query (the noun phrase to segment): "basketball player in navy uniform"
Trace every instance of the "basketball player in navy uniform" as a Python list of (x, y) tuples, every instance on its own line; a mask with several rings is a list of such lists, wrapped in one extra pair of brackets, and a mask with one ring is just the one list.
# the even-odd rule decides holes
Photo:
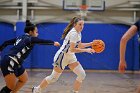
[[(35, 44), (52, 45), (56, 46), (60, 46), (61, 45), (57, 42), (56, 42), (49, 40), (40, 39), (36, 36), (38, 36), (38, 31), (36, 25), (32, 24), (28, 19), (26, 22), (26, 26), (24, 30), (25, 34), (14, 39), (9, 40), (4, 42), (0, 47), (0, 51), (1, 51), (8, 45), (14, 45), (4, 57), (1, 61), (1, 70), (3, 74), (5, 80), (6, 86), (3, 87), (0, 91), (0, 93), (16, 93), (21, 89), (28, 79), (28, 75), (25, 69), (22, 65), (22, 64), (24, 60), (28, 56)], [(17, 80), (18, 78), (18, 82)]]

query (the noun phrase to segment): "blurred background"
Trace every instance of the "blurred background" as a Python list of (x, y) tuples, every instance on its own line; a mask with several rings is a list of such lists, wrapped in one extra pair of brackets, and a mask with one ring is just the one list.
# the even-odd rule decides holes
[[(53, 40), (58, 41), (62, 44), (63, 40), (61, 40), (61, 36), (65, 28), (71, 19), (75, 16), (81, 16), (85, 20), (85, 24), (84, 28), (82, 32), (82, 42), (90, 42), (95, 39), (100, 39), (104, 41), (106, 46), (105, 45), (105, 50), (101, 53), (90, 54), (86, 53), (82, 53), (76, 54), (78, 59), (86, 70), (117, 70), (119, 62), (119, 50), (120, 40), (123, 34), (127, 31), (129, 27), (137, 21), (140, 17), (140, 0), (0, 0), (0, 45), (6, 40), (13, 38), (20, 35), (24, 34), (25, 20), (27, 19), (31, 20), (35, 24), (37, 24), (38, 29), (40, 38), (49, 39)], [(33, 68), (38, 69), (52, 69), (53, 58), (56, 52), (60, 48), (52, 46), (48, 46), (36, 45), (33, 50), (29, 57), (25, 60), (24, 65), (26, 68), (33, 69)], [(139, 44), (138, 40), (139, 36), (137, 33), (128, 43), (126, 54), (126, 60), (128, 63), (128, 67), (127, 69), (131, 71), (135, 70), (139, 70), (140, 66), (139, 55)], [(11, 46), (8, 46), (2, 53), (1, 58), (6, 53)]]

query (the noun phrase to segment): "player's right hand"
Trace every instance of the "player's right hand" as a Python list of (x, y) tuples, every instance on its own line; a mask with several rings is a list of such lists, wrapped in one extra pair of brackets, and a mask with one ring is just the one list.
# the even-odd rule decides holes
[(120, 60), (119, 64), (119, 68), (118, 69), (120, 73), (125, 73), (125, 69), (127, 68), (127, 65), (125, 60), (123, 61)]

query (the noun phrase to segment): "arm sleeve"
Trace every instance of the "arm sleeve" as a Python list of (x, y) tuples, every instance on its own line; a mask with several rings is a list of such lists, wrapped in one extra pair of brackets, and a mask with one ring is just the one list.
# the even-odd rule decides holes
[(54, 41), (50, 40), (46, 40), (35, 37), (32, 37), (31, 40), (31, 44), (36, 44), (49, 45), (54, 45)]
[(12, 45), (16, 42), (16, 38), (12, 39), (9, 40), (4, 42), (0, 47), (0, 51), (1, 51), (8, 45)]
[(138, 20), (134, 25), (137, 27), (138, 31), (140, 30), (140, 20)]
[(77, 41), (77, 36), (78, 36), (76, 32), (72, 33), (70, 35), (70, 42), (76, 43)]

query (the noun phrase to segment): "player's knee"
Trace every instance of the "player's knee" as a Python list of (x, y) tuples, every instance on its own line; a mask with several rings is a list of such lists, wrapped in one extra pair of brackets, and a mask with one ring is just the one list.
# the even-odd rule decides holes
[(82, 66), (79, 64), (78, 66), (74, 68), (73, 72), (77, 75), (77, 79), (76, 80), (80, 82), (81, 82), (85, 79), (86, 75), (86, 74)]
[(61, 74), (62, 73), (59, 73), (53, 70), (52, 74), (51, 75), (46, 77), (45, 79), (49, 85), (50, 84), (56, 82), (59, 78)]
[(86, 75), (85, 71), (83, 72), (82, 72), (77, 75), (77, 79), (76, 80), (80, 82), (81, 82), (85, 79)]

